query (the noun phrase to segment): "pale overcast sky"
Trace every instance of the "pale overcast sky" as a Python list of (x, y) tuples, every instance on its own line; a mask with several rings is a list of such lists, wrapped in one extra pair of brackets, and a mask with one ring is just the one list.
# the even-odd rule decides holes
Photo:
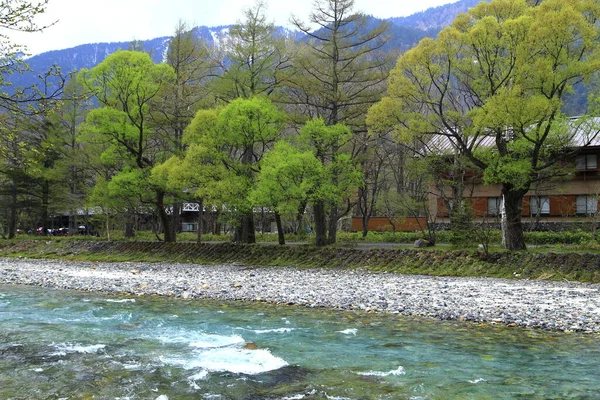
[[(58, 20), (56, 24), (42, 33), (34, 33), (13, 35), (13, 40), (17, 43), (27, 45), (30, 54), (37, 54), (45, 51), (63, 49), (87, 43), (141, 40), (172, 35), (175, 26), (180, 19), (192, 26), (213, 26), (233, 24), (241, 18), (243, 9), (255, 5), (255, 0), (68, 0), (50, 0), (45, 14), (36, 20), (39, 23)], [(355, 10), (381, 18), (405, 16), (436, 6), (455, 2), (458, 0), (355, 0)], [(312, 7), (314, 0), (267, 0), (267, 17), (278, 25), (288, 26), (289, 17), (293, 14), (306, 21)]]

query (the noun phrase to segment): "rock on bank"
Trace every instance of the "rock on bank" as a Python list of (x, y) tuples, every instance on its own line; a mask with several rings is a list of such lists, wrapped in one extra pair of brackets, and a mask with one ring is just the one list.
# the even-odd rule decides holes
[(214, 265), (208, 266), (195, 264), (126, 262), (122, 263), (101, 263), (52, 260), (6, 259), (0, 259), (0, 283), (35, 285), (44, 287), (142, 295), (161, 295), (185, 298), (202, 298), (290, 303), (314, 307), (323, 307), (426, 316), (446, 320), (460, 320), (564, 331), (600, 332), (600, 285), (562, 282), (475, 278), (439, 277), (378, 273), (357, 269), (304, 269), (289, 267), (252, 267), (236, 265)]

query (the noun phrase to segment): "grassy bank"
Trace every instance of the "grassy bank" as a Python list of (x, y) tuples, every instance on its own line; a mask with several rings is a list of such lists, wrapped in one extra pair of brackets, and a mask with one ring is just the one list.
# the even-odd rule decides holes
[[(560, 249), (582, 251), (600, 251), (600, 231), (594, 233), (588, 230), (576, 229), (571, 231), (557, 232), (548, 232), (528, 231), (524, 233), (526, 244), (530, 246), (552, 246)], [(368, 243), (383, 243), (412, 244), (417, 240), (423, 238), (423, 234), (419, 232), (369, 232), (365, 238), (360, 232), (338, 232), (337, 240), (339, 244)], [(124, 238), (123, 233), (120, 229), (119, 231), (112, 231), (108, 236), (104, 233), (95, 240), (126, 241), (157, 241), (157, 236), (149, 231), (139, 231), (133, 239)], [(285, 234), (286, 241), (290, 243), (297, 243), (314, 244), (314, 235), (303, 235)], [(501, 243), (501, 232), (497, 230), (489, 230), (485, 232), (486, 240), (490, 245), (499, 247)], [(217, 235), (211, 234), (206, 234), (202, 236), (202, 242), (230, 242), (233, 236), (226, 234)], [(256, 234), (257, 243), (278, 243), (277, 234), (270, 233)], [(437, 243), (446, 244), (453, 242), (452, 231), (437, 231), (436, 235)], [(178, 233), (177, 242), (195, 242), (197, 238), (196, 233)], [(22, 235), (19, 240), (46, 240), (46, 237)], [(483, 240), (483, 236), (478, 239), (476, 233), (473, 238), (468, 241), (474, 247)], [(89, 236), (71, 236), (71, 240), (90, 240)]]
[(600, 255), (587, 252), (555, 252), (551, 251), (495, 252), (488, 254), (470, 250), (453, 250), (400, 248), (372, 248), (334, 247), (318, 248), (309, 245), (281, 246), (264, 244), (254, 245), (243, 245), (228, 243), (175, 243), (72, 240), (68, 238), (56, 238), (52, 240), (29, 240), (5, 241), (0, 243), (0, 256), (9, 257), (52, 258), (85, 261), (105, 261), (120, 262), (131, 261), (158, 262), (162, 261), (206, 264), (237, 263), (246, 265), (339, 268), (362, 268), (374, 271), (407, 274), (424, 274), (438, 276), (462, 276), (566, 280), (596, 283), (600, 282)]

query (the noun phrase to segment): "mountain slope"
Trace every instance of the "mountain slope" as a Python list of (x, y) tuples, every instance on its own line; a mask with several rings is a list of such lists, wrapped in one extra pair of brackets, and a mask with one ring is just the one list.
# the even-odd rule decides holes
[[(53, 64), (59, 66), (64, 74), (86, 68), (91, 68), (104, 60), (106, 56), (120, 49), (127, 49), (131, 47), (131, 42), (117, 42), (115, 43), (102, 43), (86, 44), (67, 49), (51, 51), (30, 57), (27, 61), (32, 71), (27, 73), (13, 75), (6, 78), (12, 83), (13, 87), (28, 87), (35, 83), (38, 75), (48, 71)], [(461, 0), (456, 3), (438, 7), (407, 17), (395, 18), (390, 18), (390, 39), (384, 50), (394, 53), (401, 53), (413, 47), (424, 37), (434, 37), (442, 28), (450, 23), (458, 13), (463, 12), (481, 0)], [(231, 25), (212, 27), (201, 26), (194, 28), (195, 33), (209, 45), (215, 44), (226, 36)], [(163, 61), (169, 42), (169, 37), (160, 37), (151, 40), (139, 41), (143, 46), (145, 51), (149, 51), (156, 63)], [(381, 20), (370, 16), (368, 26), (373, 28), (379, 24)], [(303, 40), (297, 31), (296, 39)], [(282, 32), (285, 28), (279, 28)], [(6, 90), (11, 92), (10, 87)]]
[(433, 8), (405, 17), (388, 18), (388, 21), (395, 25), (422, 30), (439, 30), (451, 24), (457, 15), (465, 12), (479, 3), (483, 1), (490, 1), (488, 0), (461, 0), (454, 3), (444, 5)]

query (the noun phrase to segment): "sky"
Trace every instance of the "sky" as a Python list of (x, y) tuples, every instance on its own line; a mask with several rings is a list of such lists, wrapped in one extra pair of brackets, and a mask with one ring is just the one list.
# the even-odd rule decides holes
[[(28, 53), (33, 55), (48, 51), (68, 48), (89, 43), (143, 40), (172, 35), (179, 19), (191, 26), (209, 26), (230, 25), (241, 19), (243, 10), (254, 5), (256, 0), (84, 0), (49, 0), (46, 12), (35, 19), (39, 26), (56, 21), (54, 25), (39, 33), (9, 33), (13, 42), (27, 46)], [(355, 0), (355, 10), (381, 18), (406, 16), (436, 6), (455, 2), (458, 0)], [(278, 25), (290, 27), (289, 19), (292, 14), (306, 22), (315, 0), (265, 0), (267, 4), (266, 12), (268, 19)]]

